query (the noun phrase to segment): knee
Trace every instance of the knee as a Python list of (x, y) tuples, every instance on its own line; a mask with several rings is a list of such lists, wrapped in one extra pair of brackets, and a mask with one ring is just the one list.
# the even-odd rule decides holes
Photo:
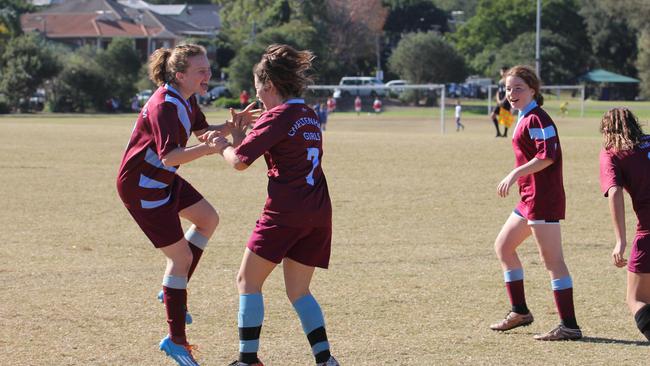
[(239, 272), (236, 277), (236, 284), (239, 294), (245, 294), (256, 293), (261, 292), (261, 286), (258, 285), (252, 282), (243, 274)]
[(202, 228), (202, 231), (212, 233), (215, 231), (219, 223), (219, 216), (217, 211), (211, 206), (209, 207), (201, 218), (200, 222), (196, 223), (196, 225)]
[(297, 300), (309, 294), (310, 294), (309, 288), (305, 289), (294, 289), (286, 288), (286, 293), (287, 297), (292, 304)]
[(495, 241), (494, 245), (494, 249), (496, 254), (499, 259), (503, 259), (506, 258), (514, 253), (514, 250), (510, 249), (505, 240), (504, 240), (499, 237)]

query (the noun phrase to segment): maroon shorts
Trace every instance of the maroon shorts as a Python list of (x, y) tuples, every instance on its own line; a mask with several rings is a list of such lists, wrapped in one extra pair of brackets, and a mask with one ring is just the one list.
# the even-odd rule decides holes
[(262, 222), (258, 220), (255, 228), (247, 244), (247, 246), (251, 251), (265, 259), (278, 264), (286, 257), (308, 266), (324, 268), (328, 268), (331, 246), (331, 227), (306, 227), (308, 228), (282, 226)]
[(181, 224), (179, 214), (180, 211), (195, 204), (204, 198), (192, 185), (180, 177), (176, 177), (171, 196), (170, 201), (159, 207), (151, 209), (127, 209), (138, 225), (156, 248), (161, 248), (176, 243), (184, 237), (184, 233)]
[(628, 271), (635, 273), (650, 273), (650, 233), (637, 233), (634, 240), (628, 263)]

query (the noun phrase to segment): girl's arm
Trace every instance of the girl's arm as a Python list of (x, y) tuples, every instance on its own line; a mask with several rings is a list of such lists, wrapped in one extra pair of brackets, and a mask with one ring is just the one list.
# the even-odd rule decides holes
[(516, 182), (518, 178), (524, 176), (536, 173), (546, 168), (555, 162), (551, 159), (544, 159), (532, 158), (529, 162), (514, 169), (500, 182), (497, 188), (497, 192), (500, 197), (505, 197), (508, 195), (510, 187)]
[(217, 148), (206, 143), (203, 143), (189, 147), (180, 147), (173, 150), (166, 154), (162, 159), (162, 163), (166, 166), (176, 166), (193, 161), (205, 155), (213, 154), (220, 152)]
[(616, 238), (616, 243), (611, 255), (613, 264), (618, 267), (623, 267), (627, 264), (627, 260), (623, 257), (625, 252), (626, 244), (625, 210), (624, 205), (624, 189), (620, 186), (614, 186), (609, 188), (608, 193), (608, 201)]
[(222, 154), (224, 158), (225, 161), (235, 169), (240, 171), (246, 169), (250, 166), (246, 164), (242, 162), (241, 162), (235, 153), (235, 148), (231, 146), (228, 146), (223, 150)]

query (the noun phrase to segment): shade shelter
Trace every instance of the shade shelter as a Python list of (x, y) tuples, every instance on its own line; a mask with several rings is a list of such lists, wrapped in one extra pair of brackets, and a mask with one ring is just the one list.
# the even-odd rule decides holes
[(598, 95), (600, 100), (619, 99), (631, 99), (635, 97), (638, 89), (637, 86), (640, 82), (640, 80), (635, 78), (619, 74), (602, 69), (595, 69), (579, 77), (578, 80), (592, 85), (587, 89), (592, 93), (588, 93)]

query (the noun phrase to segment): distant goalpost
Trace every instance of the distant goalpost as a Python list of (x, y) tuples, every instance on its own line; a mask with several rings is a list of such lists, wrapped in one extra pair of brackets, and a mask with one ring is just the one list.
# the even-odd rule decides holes
[(440, 97), (440, 123), (441, 133), (445, 134), (445, 93), (446, 89), (444, 84), (408, 84), (404, 85), (396, 85), (392, 86), (378, 85), (312, 85), (308, 86), (308, 90), (324, 90), (331, 91), (332, 95), (335, 90), (348, 91), (358, 94), (358, 91), (363, 90), (369, 90), (369, 95), (374, 91), (378, 90), (398, 92), (409, 89), (410, 90), (423, 90), (436, 92), (438, 90)]

